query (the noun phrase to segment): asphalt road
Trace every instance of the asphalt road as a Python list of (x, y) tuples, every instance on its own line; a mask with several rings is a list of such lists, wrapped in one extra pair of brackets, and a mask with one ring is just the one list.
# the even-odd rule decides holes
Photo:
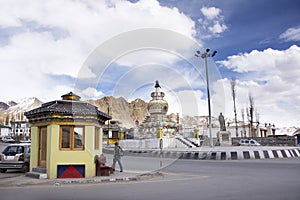
[[(229, 199), (248, 200), (268, 199), (273, 200), (300, 200), (300, 158), (295, 159), (280, 159), (258, 160), (226, 161), (173, 160), (166, 165), (161, 169), (162, 175), (140, 181), (132, 182), (121, 182), (94, 184), (78, 185), (63, 185), (59, 186), (49, 185), (45, 185), (22, 187), (0, 188), (0, 199), (5, 200), (11, 199), (13, 200), (26, 199), (37, 200), (41, 199), (46, 200), (59, 199), (70, 200), (78, 199), (91, 200), (95, 199), (100, 200), (119, 200), (128, 200), (141, 199), (151, 200), (160, 199), (164, 200), (191, 199), (204, 199), (225, 200)], [(135, 165), (133, 163), (145, 163), (144, 167), (154, 162), (154, 167), (161, 161), (157, 160), (138, 157), (132, 158), (124, 158), (124, 166), (131, 167), (127, 164)]]

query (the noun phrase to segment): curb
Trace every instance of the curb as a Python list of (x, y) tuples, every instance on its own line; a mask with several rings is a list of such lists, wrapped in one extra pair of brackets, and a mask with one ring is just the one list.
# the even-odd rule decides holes
[(139, 179), (136, 177), (125, 177), (123, 178), (96, 178), (86, 179), (88, 178), (82, 179), (69, 179), (55, 180), (54, 186), (58, 186), (62, 184), (86, 184), (99, 183), (116, 182), (123, 182), (136, 181)]
[(22, 176), (18, 176), (5, 178), (4, 177), (0, 183), (0, 188), (3, 187), (20, 187), (24, 186), (41, 185), (49, 185), (58, 186), (70, 184), (92, 184), (103, 183), (120, 182), (124, 182), (137, 181), (142, 179), (140, 176), (144, 175), (142, 174), (140, 175), (124, 174), (124, 177), (104, 177), (102, 176), (90, 178), (85, 178), (55, 179), (35, 179), (30, 177)]
[[(159, 150), (126, 150), (125, 153), (126, 156), (133, 156), (150, 157), (173, 158), (183, 159), (206, 160), (232, 160), (255, 159), (263, 159), (286, 158), (293, 158), (300, 157), (300, 147), (273, 147), (257, 148), (253, 147), (253, 149), (245, 148), (228, 148), (224, 147), (222, 148), (217, 148), (210, 150), (198, 150), (189, 149), (185, 151), (169, 150), (163, 150), (162, 152)], [(106, 153), (113, 153), (107, 149), (103, 151)]]
[(98, 183), (117, 182), (123, 182), (136, 181), (150, 179), (158, 176), (162, 176), (164, 175), (160, 172), (155, 172), (151, 173), (146, 173), (137, 175), (134, 177), (130, 177), (112, 178), (107, 178), (99, 177), (80, 179), (58, 179), (54, 180), (54, 185), (58, 186), (61, 184), (85, 184)]

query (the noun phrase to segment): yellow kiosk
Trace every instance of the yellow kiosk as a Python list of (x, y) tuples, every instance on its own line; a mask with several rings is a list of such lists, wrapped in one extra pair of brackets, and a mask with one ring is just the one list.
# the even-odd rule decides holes
[(71, 92), (61, 96), (63, 100), (55, 100), (41, 105), (41, 107), (34, 109), (25, 113), (25, 115), (29, 120), (31, 131), (31, 145), (30, 172), (34, 168), (44, 168), (48, 178), (76, 178), (91, 177), (95, 176), (96, 169), (95, 168), (94, 157), (102, 153), (102, 130), (101, 126), (104, 125), (105, 121), (111, 119), (110, 116), (98, 110), (98, 108), (84, 101), (80, 101), (80, 97)]

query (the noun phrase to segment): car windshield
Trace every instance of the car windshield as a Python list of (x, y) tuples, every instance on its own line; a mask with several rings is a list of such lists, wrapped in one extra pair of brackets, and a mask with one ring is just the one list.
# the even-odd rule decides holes
[(3, 152), (4, 155), (7, 156), (13, 156), (17, 154), (23, 153), (24, 151), (24, 147), (22, 146), (7, 146)]

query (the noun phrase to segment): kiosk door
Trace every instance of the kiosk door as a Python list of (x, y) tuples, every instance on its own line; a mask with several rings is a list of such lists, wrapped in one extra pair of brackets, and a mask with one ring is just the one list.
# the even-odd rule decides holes
[(39, 138), (39, 158), (38, 162), (39, 167), (46, 167), (47, 148), (47, 127), (42, 127), (41, 129), (40, 127)]

